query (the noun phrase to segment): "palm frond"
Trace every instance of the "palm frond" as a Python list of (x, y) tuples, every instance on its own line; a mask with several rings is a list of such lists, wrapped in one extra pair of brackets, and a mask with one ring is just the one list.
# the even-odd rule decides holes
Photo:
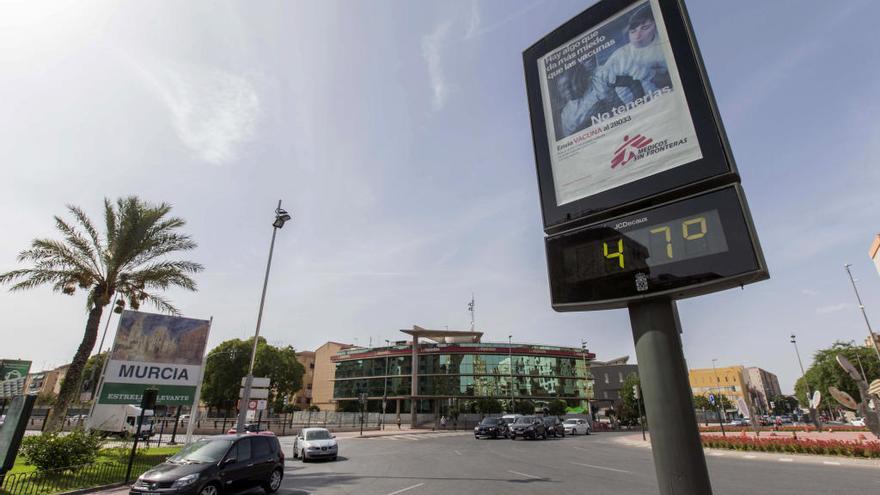
[(150, 303), (160, 311), (171, 314), (176, 316), (180, 314), (179, 310), (175, 307), (167, 300), (159, 296), (151, 294), (147, 294), (145, 300)]
[(95, 253), (97, 254), (96, 259), (99, 261), (103, 261), (103, 254), (104, 248), (102, 245), (100, 236), (91, 220), (87, 216), (82, 209), (74, 205), (67, 205), (68, 209), (74, 216), (89, 236)]
[(101, 270), (97, 257), (100, 252), (100, 246), (96, 251), (86, 238), (72, 226), (59, 217), (55, 215), (56, 228), (63, 234), (68, 245), (73, 247), (78, 258), (84, 262), (88, 262), (99, 274)]

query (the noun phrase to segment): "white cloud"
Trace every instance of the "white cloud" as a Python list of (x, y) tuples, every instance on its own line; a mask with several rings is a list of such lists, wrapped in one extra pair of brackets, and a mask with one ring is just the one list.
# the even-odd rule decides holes
[(171, 124), (182, 143), (198, 155), (203, 160), (217, 166), (236, 159), (239, 146), (253, 137), (260, 112), (260, 98), (250, 80), (244, 76), (209, 67), (167, 63), (150, 64), (138, 61), (133, 57), (122, 55), (125, 59), (165, 104), (170, 112)]
[(803, 289), (802, 288), (801, 293), (808, 296), (814, 296), (818, 295), (818, 292), (814, 290), (810, 289)]
[(468, 20), (468, 25), (467, 30), (465, 35), (465, 39), (471, 39), (479, 33), (481, 22), (481, 15), (479, 7), (477, 0), (473, 0), (471, 4), (471, 11)]
[(449, 92), (449, 88), (444, 76), (441, 64), (441, 50), (443, 46), (447, 41), (448, 33), (451, 23), (447, 21), (438, 25), (430, 35), (426, 35), (422, 37), (422, 55), (426, 62), (430, 81), (431, 88), (433, 93), (432, 104), (434, 110), (438, 110), (442, 109), (446, 102)]
[(820, 307), (816, 309), (816, 314), (828, 314), (841, 311), (850, 308), (854, 306), (850, 303), (840, 303), (836, 304), (830, 305)]

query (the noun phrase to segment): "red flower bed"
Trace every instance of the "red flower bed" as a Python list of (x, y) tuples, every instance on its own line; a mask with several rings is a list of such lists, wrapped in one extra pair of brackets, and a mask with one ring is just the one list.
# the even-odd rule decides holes
[[(777, 429), (772, 426), (761, 426), (761, 432), (773, 431), (786, 432), (816, 432), (815, 426), (811, 424), (798, 426), (790, 425), (781, 426)], [(860, 427), (848, 425), (823, 425), (820, 431), (827, 432), (832, 432), (869, 431), (866, 427)], [(749, 426), (729, 426), (725, 425), (724, 430), (728, 432), (753, 431), (753, 427)], [(717, 425), (713, 426), (699, 426), (700, 432), (715, 433), (721, 432), (721, 428)]]
[(880, 458), (880, 441), (852, 441), (834, 440), (800, 439), (792, 437), (769, 437), (731, 436), (725, 437), (714, 435), (701, 435), (703, 447), (731, 449), (733, 450), (826, 455), (845, 456), (865, 458)]

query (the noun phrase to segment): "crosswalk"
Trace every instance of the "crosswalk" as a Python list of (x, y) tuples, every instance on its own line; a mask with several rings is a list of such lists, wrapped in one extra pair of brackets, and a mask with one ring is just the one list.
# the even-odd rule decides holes
[(456, 436), (473, 435), (469, 432), (442, 432), (438, 433), (429, 433), (409, 434), (391, 435), (379, 437), (384, 440), (403, 441), (415, 442), (445, 437)]

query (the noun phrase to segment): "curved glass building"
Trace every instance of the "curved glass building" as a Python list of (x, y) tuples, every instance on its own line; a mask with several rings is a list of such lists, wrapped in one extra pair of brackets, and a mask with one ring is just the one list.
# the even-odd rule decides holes
[(482, 398), (494, 398), (506, 405), (511, 400), (530, 400), (539, 405), (557, 399), (565, 400), (571, 407), (582, 406), (586, 411), (592, 395), (592, 382), (588, 366), (594, 355), (577, 348), (536, 345), (480, 342), (483, 333), (427, 330), (416, 327), (412, 330), (401, 330), (413, 338), (386, 347), (370, 348), (354, 347), (338, 351), (332, 359), (335, 364), (334, 399), (344, 409), (349, 401), (358, 401), (364, 393), (370, 412), (381, 412), (384, 399), (387, 413), (408, 414), (424, 413), (445, 414), (450, 406), (467, 406), (466, 402)]

